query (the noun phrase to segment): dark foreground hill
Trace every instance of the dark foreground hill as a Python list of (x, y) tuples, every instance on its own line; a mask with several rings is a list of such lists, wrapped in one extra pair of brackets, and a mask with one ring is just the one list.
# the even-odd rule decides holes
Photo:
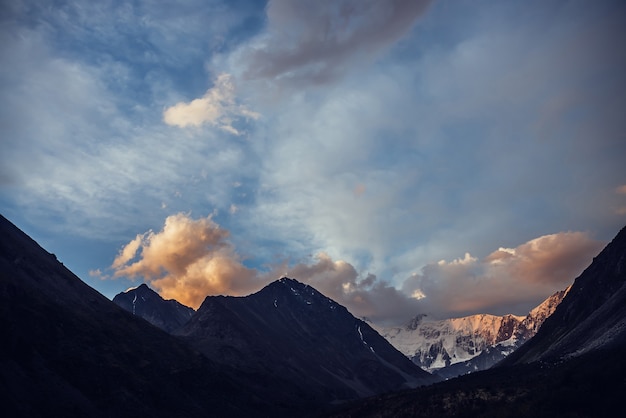
[(543, 324), (536, 336), (494, 368), (415, 390), (401, 392), (374, 397), (337, 410), (332, 416), (339, 417), (437, 417), (446, 416), (469, 417), (609, 417), (622, 415), (623, 399), (626, 388), (626, 229), (625, 227), (575, 281), (572, 288), (552, 315)]
[(258, 403), (250, 391), (242, 391), (238, 383), (213, 362), (170, 335), (123, 310), (84, 283), (35, 242), (0, 215), (0, 363), (0, 408), (4, 417), (110, 417), (151, 416), (158, 417), (215, 415), (219, 416), (250, 415), (270, 406)]

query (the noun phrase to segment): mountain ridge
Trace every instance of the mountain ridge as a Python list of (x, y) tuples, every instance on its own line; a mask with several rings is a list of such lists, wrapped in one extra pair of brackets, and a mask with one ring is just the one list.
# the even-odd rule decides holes
[(173, 299), (167, 300), (163, 299), (158, 293), (152, 290), (147, 284), (144, 283), (134, 288), (129, 289), (116, 295), (112, 300), (112, 302), (135, 315), (140, 317), (169, 333), (171, 333), (181, 327), (187, 322), (195, 312), (192, 308), (188, 307)]
[(530, 311), (526, 316), (478, 314), (464, 317), (441, 320), (432, 320), (423, 314), (415, 316), (403, 327), (373, 327), (400, 351), (422, 368), (432, 373), (436, 373), (443, 377), (448, 378), (485, 369), (495, 364), (514, 351), (535, 334), (543, 322), (555, 309), (568, 292), (569, 288), (556, 292)]
[(242, 371), (265, 376), (275, 376), (287, 381), (277, 382), (286, 398), (304, 396), (314, 402), (338, 402), (401, 388), (405, 388), (433, 382), (437, 379), (413, 364), (367, 324), (351, 315), (347, 309), (310, 286), (284, 276), (255, 293), (243, 297), (221, 296), (208, 296), (190, 321), (176, 333), (200, 351), (217, 361), (230, 364)]

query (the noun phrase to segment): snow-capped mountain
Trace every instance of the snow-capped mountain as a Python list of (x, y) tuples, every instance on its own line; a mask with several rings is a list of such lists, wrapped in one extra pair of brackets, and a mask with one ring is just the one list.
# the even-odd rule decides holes
[(419, 315), (412, 319), (403, 327), (373, 327), (395, 347), (423, 369), (437, 373), (443, 377), (451, 377), (474, 371), (486, 369), (509, 354), (534, 335), (544, 321), (556, 308), (567, 292), (567, 288), (549, 297), (526, 316), (505, 315), (499, 316), (484, 314), (441, 320), (432, 320), (426, 315)]

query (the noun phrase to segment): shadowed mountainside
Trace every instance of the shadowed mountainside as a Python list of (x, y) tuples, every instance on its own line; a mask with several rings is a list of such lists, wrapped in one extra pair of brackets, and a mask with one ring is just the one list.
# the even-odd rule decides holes
[(35, 242), (0, 215), (0, 336), (0, 393), (3, 415), (12, 417), (63, 416), (88, 416), (93, 417), (116, 416), (206, 416), (207, 411), (220, 415), (249, 415), (259, 408), (268, 408), (261, 402), (257, 403), (252, 394), (239, 388), (238, 383), (211, 361), (168, 334), (123, 310), (84, 283)]
[[(220, 363), (229, 364), (259, 383), (258, 390), (271, 389), (274, 393), (266, 395), (284, 402), (292, 402), (296, 399), (314, 404), (326, 404), (431, 383), (438, 379), (419, 368), (397, 350), (367, 324), (351, 315), (346, 308), (326, 297), (313, 288), (294, 280), (285, 277), (270, 284), (255, 294), (244, 297), (209, 296), (188, 323), (177, 333), (209, 357)], [(268, 378), (275, 384), (267, 385)]]

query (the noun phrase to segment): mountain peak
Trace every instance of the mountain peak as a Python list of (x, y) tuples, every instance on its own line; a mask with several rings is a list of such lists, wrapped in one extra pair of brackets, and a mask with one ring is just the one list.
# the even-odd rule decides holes
[(184, 325), (191, 317), (194, 312), (192, 308), (185, 306), (174, 300), (165, 300), (155, 291), (143, 282), (141, 285), (127, 290), (118, 294), (113, 298), (113, 302), (119, 306), (137, 316), (141, 317), (156, 326), (170, 333)]

